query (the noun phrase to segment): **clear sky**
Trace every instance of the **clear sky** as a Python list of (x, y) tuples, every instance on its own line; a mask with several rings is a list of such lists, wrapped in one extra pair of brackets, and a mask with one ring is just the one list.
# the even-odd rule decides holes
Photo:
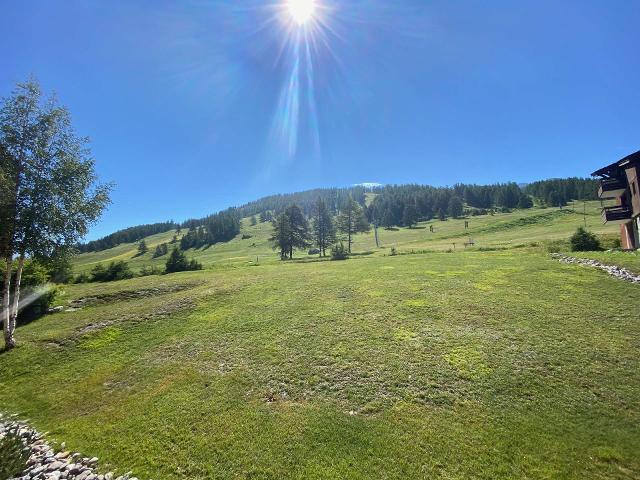
[(112, 206), (88, 237), (95, 238), (129, 225), (197, 217), (273, 193), (291, 192), (321, 186), (344, 186), (361, 182), (450, 184), (461, 182), (527, 181), (558, 176), (585, 176), (597, 168), (640, 148), (640, 1), (450, 1), (332, 1), (316, 0), (312, 19), (299, 26), (284, 1), (34, 0), (0, 0), (0, 94), (7, 94), (15, 83), (33, 74), (71, 110), (78, 133), (89, 136), (101, 179), (116, 182)]

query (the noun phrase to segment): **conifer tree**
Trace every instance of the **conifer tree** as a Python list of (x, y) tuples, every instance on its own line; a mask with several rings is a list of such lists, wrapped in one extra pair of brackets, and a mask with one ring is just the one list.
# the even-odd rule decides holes
[(270, 240), (273, 244), (273, 248), (280, 251), (281, 260), (288, 258), (292, 260), (294, 248), (298, 248), (302, 249), (308, 247), (310, 243), (308, 223), (302, 212), (298, 206), (294, 204), (289, 207), (273, 221), (274, 232)]
[(286, 260), (292, 247), (291, 241), (292, 239), (290, 221), (286, 213), (282, 213), (275, 218), (272, 223), (273, 229), (273, 233), (269, 240), (273, 245), (273, 250), (279, 250), (281, 260)]
[(460, 218), (463, 214), (463, 202), (459, 197), (454, 195), (450, 198), (448, 206), (448, 212), (450, 216), (454, 218)]
[(330, 247), (336, 241), (336, 232), (333, 220), (328, 210), (325, 202), (319, 197), (316, 203), (313, 220), (313, 237), (315, 244), (320, 251), (320, 256), (326, 256), (326, 249)]
[(404, 208), (402, 221), (404, 226), (411, 228), (417, 223), (417, 211), (415, 206), (411, 204), (407, 204)]
[(189, 263), (184, 252), (178, 249), (178, 247), (174, 247), (166, 263), (165, 268), (166, 273), (171, 273), (175, 272), (184, 271), (188, 269)]
[(148, 247), (145, 240), (143, 239), (139, 242), (138, 247), (138, 255), (142, 255), (148, 252)]
[(338, 217), (337, 222), (338, 229), (346, 238), (348, 246), (348, 251), (350, 254), (353, 241), (353, 236), (358, 233), (362, 233), (370, 231), (370, 225), (364, 214), (362, 207), (350, 196), (347, 200), (343, 210)]

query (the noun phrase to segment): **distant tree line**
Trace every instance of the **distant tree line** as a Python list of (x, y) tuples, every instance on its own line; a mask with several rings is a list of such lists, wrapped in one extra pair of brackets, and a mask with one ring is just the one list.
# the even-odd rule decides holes
[[(187, 259), (186, 255), (175, 245), (165, 263), (164, 271), (155, 267), (143, 267), (138, 275), (133, 272), (127, 262), (123, 261), (113, 261), (106, 265), (98, 264), (92, 268), (88, 274), (82, 273), (75, 278), (75, 283), (98, 282), (108, 282), (129, 279), (138, 276), (156, 275), (166, 273), (172, 273), (184, 271), (201, 270), (203, 265), (194, 259)], [(167, 247), (167, 243), (163, 243), (163, 250)]]
[(136, 242), (148, 236), (169, 231), (178, 227), (178, 224), (172, 221), (136, 226), (117, 231), (100, 239), (77, 245), (77, 248), (80, 253), (96, 252), (112, 248), (124, 243), (131, 243)]
[[(125, 243), (137, 242), (147, 236), (172, 230), (179, 232), (183, 228), (188, 230), (179, 242), (182, 249), (198, 248), (230, 240), (240, 232), (240, 218), (250, 218), (251, 225), (274, 221), (292, 205), (296, 205), (305, 218), (311, 218), (316, 212), (319, 200), (323, 201), (326, 212), (333, 217), (346, 210), (350, 202), (354, 202), (362, 208), (369, 222), (383, 227), (412, 226), (420, 220), (458, 218), (466, 213), (483, 214), (495, 209), (531, 208), (535, 202), (542, 206), (563, 206), (572, 200), (596, 200), (598, 181), (591, 179), (569, 178), (538, 181), (522, 187), (513, 182), (487, 185), (457, 184), (452, 187), (435, 187), (424, 185), (390, 185), (371, 188), (356, 186), (345, 188), (315, 189), (297, 193), (273, 195), (233, 208), (198, 219), (190, 219), (179, 224), (172, 221), (126, 228), (100, 239), (78, 245), (79, 252), (101, 251)], [(367, 208), (365, 199), (368, 192), (374, 193), (374, 198)], [(175, 237), (173, 243), (179, 240)]]
[(436, 187), (416, 185), (385, 186), (376, 191), (376, 196), (366, 210), (367, 217), (370, 222), (386, 228), (397, 226), (413, 226), (416, 222), (436, 218), (442, 220), (461, 217), (465, 214), (465, 208), (469, 214), (484, 214), (497, 209), (532, 208), (535, 200), (542, 206), (563, 206), (572, 200), (590, 200), (597, 199), (597, 181), (590, 179), (569, 178), (548, 180), (536, 182), (521, 188), (516, 182), (488, 185), (457, 184), (452, 187)]
[(346, 188), (337, 188), (315, 189), (297, 193), (273, 195), (248, 203), (238, 208), (239, 213), (241, 217), (250, 217), (257, 214), (261, 223), (271, 221), (274, 217), (279, 215), (292, 205), (296, 205), (306, 217), (311, 217), (316, 208), (318, 199), (323, 201), (329, 213), (333, 216), (344, 209), (349, 201), (354, 200), (364, 207), (366, 192), (372, 190), (361, 186), (354, 186)]
[(229, 209), (222, 212), (208, 216), (200, 220), (190, 220), (184, 223), (183, 226), (189, 228), (188, 232), (180, 239), (180, 248), (184, 250), (203, 247), (230, 240), (240, 233), (241, 224), (239, 214), (237, 209)]
[(540, 204), (547, 206), (565, 206), (569, 201), (576, 200), (598, 200), (597, 194), (599, 181), (595, 179), (589, 179), (572, 177), (565, 179), (552, 179), (533, 182), (525, 187), (524, 191), (538, 200)]

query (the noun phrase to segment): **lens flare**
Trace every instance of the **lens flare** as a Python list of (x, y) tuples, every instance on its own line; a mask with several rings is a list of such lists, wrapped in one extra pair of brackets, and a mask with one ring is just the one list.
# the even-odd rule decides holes
[(314, 0), (288, 0), (287, 5), (288, 10), (294, 22), (301, 26), (305, 24), (313, 18), (315, 12), (316, 6)]
[(295, 158), (301, 148), (301, 140), (312, 149), (305, 154), (316, 158), (321, 156), (318, 107), (316, 101), (316, 77), (319, 64), (326, 51), (333, 57), (328, 36), (336, 35), (330, 26), (329, 21), (334, 9), (319, 0), (284, 0), (279, 5), (280, 17), (283, 36), (283, 41), (277, 61), (285, 63), (286, 75), (283, 81), (272, 125), (272, 138), (280, 151), (284, 150), (289, 160)]

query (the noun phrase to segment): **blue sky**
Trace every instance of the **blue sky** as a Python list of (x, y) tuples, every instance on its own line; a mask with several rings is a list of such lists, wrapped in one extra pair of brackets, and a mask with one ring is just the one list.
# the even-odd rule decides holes
[(15, 83), (33, 74), (71, 110), (78, 133), (89, 136), (101, 179), (116, 182), (112, 205), (90, 234), (91, 239), (134, 224), (197, 217), (266, 195), (323, 186), (343, 186), (361, 182), (450, 184), (461, 182), (527, 181), (558, 176), (584, 175), (640, 148), (640, 1), (319, 1), (314, 22), (303, 27), (307, 40), (298, 39), (299, 28), (292, 24), (282, 3), (247, 1), (182, 1), (0, 0), (0, 94), (7, 94)]

